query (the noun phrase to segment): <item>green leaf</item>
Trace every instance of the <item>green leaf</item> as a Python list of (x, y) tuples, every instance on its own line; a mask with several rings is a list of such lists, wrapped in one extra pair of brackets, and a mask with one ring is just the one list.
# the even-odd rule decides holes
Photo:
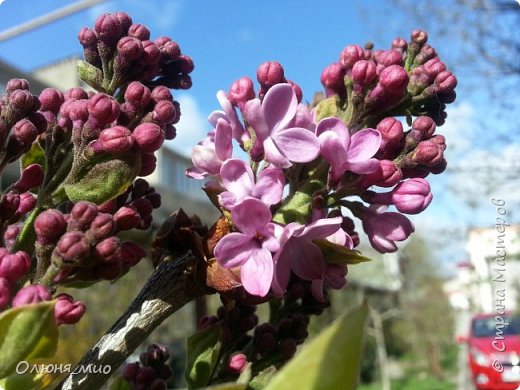
[(45, 155), (44, 151), (38, 143), (34, 142), (31, 147), (31, 148), (27, 153), (23, 154), (20, 160), (21, 169), (23, 170), (28, 166), (32, 164), (39, 164), (45, 171)]
[(131, 386), (130, 385), (122, 376), (117, 376), (111, 383), (109, 387), (109, 390), (131, 390)]
[(13, 372), (20, 361), (31, 359), (38, 357), (47, 357), (56, 347), (58, 339), (57, 328), (54, 317), (54, 301), (50, 301), (39, 303), (20, 306), (4, 311), (0, 316), (0, 378), (4, 378)]
[(232, 383), (228, 383), (220, 384), (204, 388), (204, 390), (245, 390), (247, 385), (238, 383), (230, 382)]
[(277, 369), (273, 366), (269, 366), (254, 377), (248, 385), (247, 390), (260, 390), (265, 388), (266, 386), (277, 372)]
[(283, 368), (268, 384), (265, 390), (314, 390), (331, 389), (352, 390), (356, 389), (358, 381), (358, 374), (361, 357), (362, 341), (366, 319), (368, 311), (367, 304), (339, 318), (308, 344), (303, 347), (300, 353)]
[(102, 88), (103, 78), (103, 74), (101, 70), (93, 65), (86, 62), (82, 60), (78, 60), (77, 65), (77, 69), (78, 77), (83, 81), (88, 84), (95, 89), (99, 91), (105, 90)]
[(211, 378), (218, 361), (222, 344), (221, 339), (222, 328), (220, 324), (209, 327), (198, 332), (189, 337), (187, 341), (187, 358), (186, 379), (190, 389), (197, 388), (207, 385)]
[(123, 157), (117, 157), (106, 155), (99, 159), (86, 162), (82, 169), (77, 169), (73, 176), (68, 176), (63, 187), (70, 200), (74, 202), (84, 200), (99, 204), (109, 200), (121, 194), (125, 191), (135, 178), (141, 167), (141, 160), (139, 155), (130, 154)]
[(341, 245), (336, 244), (324, 239), (317, 239), (312, 241), (319, 246), (325, 258), (328, 263), (353, 264), (359, 264), (357, 263), (372, 261), (372, 259), (361, 255), (359, 251), (351, 249)]

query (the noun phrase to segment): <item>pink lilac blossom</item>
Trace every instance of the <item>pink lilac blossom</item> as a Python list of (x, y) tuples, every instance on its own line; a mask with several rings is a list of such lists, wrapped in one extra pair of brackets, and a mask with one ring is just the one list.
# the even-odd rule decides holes
[(373, 157), (379, 149), (381, 141), (381, 135), (377, 130), (371, 129), (366, 129), (356, 132), (351, 136), (349, 130), (343, 122), (336, 118), (331, 117), (323, 119), (317, 124), (316, 131), (321, 147), (321, 155), (331, 166), (330, 176), (333, 183), (338, 182), (344, 173), (348, 171), (360, 174), (369, 174), (375, 172), (379, 167), (379, 161)]
[(401, 214), (396, 212), (385, 212), (388, 206), (374, 204), (367, 209), (362, 219), (362, 226), (369, 239), (372, 246), (378, 251), (382, 253), (394, 252), (398, 249), (394, 241), (403, 241), (414, 231), (414, 227), (412, 223), (408, 218)]
[(370, 200), (374, 203), (388, 205), (394, 204), (399, 212), (410, 214), (417, 214), (423, 211), (431, 203), (433, 196), (428, 181), (422, 178), (414, 178), (400, 182), (391, 192), (375, 194)]
[(243, 161), (238, 159), (229, 159), (221, 167), (220, 173), (223, 185), (227, 190), (219, 195), (220, 204), (225, 208), (229, 210), (238, 202), (245, 197), (250, 196), (259, 199), (265, 204), (269, 206), (279, 203), (282, 199), (285, 178), (282, 170), (274, 167), (265, 168), (258, 176), (256, 183), (253, 171), (249, 165)]
[(253, 295), (264, 296), (268, 293), (272, 283), (274, 267), (272, 253), (278, 251), (280, 245), (277, 237), (281, 232), (281, 227), (271, 222), (272, 216), (268, 206), (258, 199), (250, 197), (244, 199), (233, 207), (231, 214), (234, 224), (239, 231), (230, 233), (225, 236), (219, 241), (214, 250), (215, 256), (221, 265), (226, 268), (240, 267), (241, 281), (246, 291)]
[(244, 109), (247, 120), (254, 130), (256, 138), (254, 147), (263, 150), (265, 160), (280, 168), (289, 168), (293, 162), (302, 163), (312, 161), (319, 153), (319, 143), (315, 135), (311, 130), (301, 127), (291, 127), (298, 110), (298, 101), (293, 89), (290, 84), (276, 84), (267, 91), (262, 102), (258, 99), (254, 99), (247, 102)]

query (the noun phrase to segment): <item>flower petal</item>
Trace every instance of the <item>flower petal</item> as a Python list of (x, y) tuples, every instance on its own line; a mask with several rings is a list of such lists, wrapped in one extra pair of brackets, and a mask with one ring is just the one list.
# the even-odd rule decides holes
[(243, 265), (251, 256), (254, 251), (259, 249), (259, 245), (257, 241), (246, 235), (238, 232), (232, 232), (223, 237), (216, 245), (214, 251), (215, 256), (221, 265), (226, 268), (232, 268)]
[(219, 159), (223, 161), (231, 157), (232, 153), (232, 131), (231, 127), (228, 122), (223, 119), (218, 119), (215, 129), (214, 139), (216, 155), (217, 155)]
[(264, 97), (262, 106), (265, 119), (271, 134), (286, 127), (295, 116), (298, 103), (293, 89), (291, 85), (284, 83), (274, 85), (270, 88)]
[(252, 127), (255, 133), (257, 139), (262, 143), (269, 135), (269, 131), (263, 112), (261, 101), (258, 99), (253, 99), (245, 103), (244, 109), (244, 113), (250, 126)]
[(316, 158), (320, 151), (320, 145), (318, 140), (314, 133), (304, 128), (290, 128), (276, 132), (272, 137), (275, 144), (282, 154), (286, 156), (291, 162), (300, 162), (300, 163), (312, 161)]
[(334, 131), (325, 131), (318, 136), (318, 138), (320, 145), (320, 152), (322, 156), (331, 166), (331, 175), (333, 180), (338, 180), (343, 175), (347, 161), (347, 150), (343, 143), (344, 141), (338, 133)]
[(217, 156), (214, 148), (214, 144), (209, 144), (207, 145), (196, 145), (192, 150), (191, 156), (193, 164), (198, 168), (211, 174), (219, 174), (222, 162)]
[(291, 268), (297, 276), (305, 280), (313, 280), (322, 278), (325, 271), (326, 263), (320, 248), (310, 240), (293, 238), (285, 245), (284, 250), (287, 251), (291, 258)]
[(396, 241), (400, 241), (404, 240), (414, 231), (414, 227), (412, 223), (408, 218), (401, 214), (396, 212), (387, 212), (383, 214), (382, 213), (380, 218), (377, 219), (377, 232), (382, 235), (391, 240)]
[(247, 197), (237, 203), (231, 211), (233, 221), (236, 227), (241, 231), (251, 237), (253, 237), (259, 232), (265, 233), (267, 224), (271, 222), (272, 216), (269, 207), (260, 200), (252, 197)]
[(340, 229), (342, 221), (342, 217), (337, 217), (333, 218), (328, 218), (320, 219), (308, 225), (299, 233), (295, 233), (295, 237), (306, 238), (304, 239), (311, 240), (323, 238), (331, 235), (335, 233)]
[(253, 193), (254, 196), (260, 199), (266, 204), (270, 206), (278, 203), (281, 201), (283, 194), (283, 190), (285, 183), (285, 177), (283, 171), (280, 169), (272, 167), (273, 168), (267, 168), (262, 171), (259, 176)]
[(251, 168), (244, 161), (237, 159), (229, 159), (223, 163), (220, 172), (221, 177), (224, 187), (235, 195), (238, 201), (244, 197), (252, 194), (254, 186), (254, 177)]
[(273, 262), (271, 254), (267, 249), (260, 249), (253, 252), (252, 255), (246, 263), (241, 266), (241, 282), (244, 287), (250, 294), (258, 296), (265, 296), (269, 291), (273, 278)]
[(345, 169), (352, 172), (360, 174), (368, 174), (376, 172), (380, 168), (380, 161), (374, 158), (372, 158), (367, 160), (358, 162), (349, 162), (345, 165)]
[(240, 140), (242, 136), (245, 131), (243, 126), (239, 120), (235, 109), (228, 99), (227, 94), (221, 90), (217, 92), (217, 98), (220, 104), (226, 115), (228, 121), (232, 129), (233, 138)]
[(339, 119), (335, 117), (329, 117), (323, 119), (319, 121), (316, 127), (316, 135), (319, 137), (326, 132), (331, 132), (335, 133), (340, 141), (340, 143), (346, 150), (349, 144), (350, 140), (350, 134), (349, 130), (345, 124)]
[(352, 163), (357, 163), (365, 161), (373, 157), (379, 149), (381, 142), (381, 135), (378, 130), (370, 129), (364, 129), (352, 135), (348, 149), (348, 153), (347, 160)]
[(280, 151), (273, 141), (273, 140), (270, 136), (264, 140), (263, 144), (265, 156), (265, 160), (271, 163), (276, 167), (281, 168), (287, 168), (292, 165), (290, 161)]

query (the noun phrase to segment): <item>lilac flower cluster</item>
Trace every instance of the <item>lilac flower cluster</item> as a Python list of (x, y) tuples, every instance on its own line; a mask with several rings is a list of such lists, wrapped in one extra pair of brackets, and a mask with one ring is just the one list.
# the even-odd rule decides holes
[[(326, 288), (342, 288), (345, 284), (346, 266), (360, 241), (352, 217), (359, 218), (373, 248), (383, 253), (397, 250), (396, 241), (404, 241), (414, 230), (413, 223), (401, 213), (415, 214), (424, 210), (432, 200), (430, 186), (424, 178), (430, 173), (441, 173), (447, 164), (442, 154), (446, 147), (444, 137), (435, 134), (436, 126), (443, 123), (441, 116), (432, 114), (433, 100), (442, 112), (446, 103), (453, 101), (456, 80), (426, 42), (426, 33), (414, 31), (410, 43), (397, 39), (392, 49), (384, 51), (348, 45), (341, 54), (340, 61), (326, 68), (321, 77), (328, 97), (309, 107), (301, 103), (301, 88), (285, 79), (283, 67), (275, 62), (264, 63), (258, 68), (257, 77), (260, 87), (257, 98), (252, 80), (244, 77), (234, 82), (228, 93), (219, 90), (217, 97), (222, 109), (212, 112), (208, 119), (213, 128), (192, 150), (193, 165), (186, 174), (195, 179), (209, 179), (205, 189), (228, 222), (230, 230), (219, 239), (212, 253), (221, 266), (239, 273), (239, 281), (249, 294), (261, 297), (285, 295), (295, 279), (310, 282), (315, 299), (324, 301)], [(407, 132), (401, 123), (394, 115), (417, 115)], [(428, 86), (417, 89), (415, 74), (429, 73)], [(233, 156), (233, 142), (248, 154), (249, 162)], [(393, 188), (385, 194), (375, 187)], [(395, 206), (398, 212), (387, 212), (388, 206)]]
[(142, 390), (146, 389), (155, 390), (163, 390), (167, 389), (166, 380), (170, 378), (172, 374), (172, 370), (167, 363), (169, 358), (170, 353), (167, 346), (156, 344), (152, 344), (148, 347), (146, 352), (141, 353), (140, 358), (140, 362), (128, 363), (124, 368), (122, 376), (129, 383), (131, 390)]

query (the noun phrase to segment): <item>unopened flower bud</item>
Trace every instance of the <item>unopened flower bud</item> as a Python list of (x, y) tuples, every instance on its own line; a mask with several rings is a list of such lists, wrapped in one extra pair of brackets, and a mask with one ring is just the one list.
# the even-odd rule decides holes
[(237, 353), (230, 357), (227, 368), (228, 372), (235, 374), (238, 374), (242, 372), (245, 368), (247, 364), (247, 358), (245, 354), (241, 353)]
[(261, 353), (266, 353), (271, 351), (275, 348), (276, 344), (276, 339), (274, 335), (270, 333), (264, 333), (259, 336), (258, 345), (258, 351)]
[(355, 63), (352, 69), (351, 77), (355, 83), (363, 87), (371, 84), (374, 80), (376, 76), (376, 66), (373, 62), (364, 60), (360, 60)]
[(423, 211), (431, 202), (433, 195), (432, 195), (429, 183), (425, 179), (419, 178), (414, 178), (399, 183), (392, 192), (392, 202), (399, 212), (410, 214), (417, 214)]
[(234, 81), (230, 88), (228, 95), (229, 100), (234, 106), (242, 107), (246, 102), (255, 98), (255, 92), (253, 82), (249, 77), (243, 77)]
[(367, 188), (372, 185), (376, 185), (382, 187), (392, 187), (398, 183), (402, 178), (402, 173), (400, 169), (396, 164), (389, 160), (380, 160), (380, 168), (376, 172), (366, 175), (362, 178), (361, 185), (362, 187)]
[(111, 236), (99, 242), (94, 249), (94, 253), (98, 258), (104, 262), (108, 262), (119, 261), (120, 241), (117, 237)]
[(51, 299), (51, 295), (48, 288), (44, 286), (38, 284), (34, 284), (25, 287), (18, 291), (12, 302), (12, 307), (17, 307), (23, 305), (37, 303), (50, 300)]
[(142, 218), (145, 218), (150, 215), (153, 211), (153, 207), (150, 201), (144, 198), (139, 198), (141, 199), (136, 199), (132, 204), (136, 209)]
[(141, 168), (138, 174), (138, 176), (147, 176), (154, 172), (156, 167), (157, 161), (157, 159), (153, 153), (143, 153), (141, 157)]
[(151, 41), (147, 40), (142, 42), (143, 48), (144, 49), (143, 58), (147, 66), (153, 66), (158, 64), (161, 58), (161, 52), (155, 43)]
[(97, 141), (92, 144), (92, 146), (96, 152), (101, 152), (115, 154), (122, 154), (127, 152), (134, 146), (134, 139), (131, 131), (127, 128), (123, 126), (115, 126), (110, 128), (102, 130)]
[(139, 39), (127, 36), (125, 36), (118, 41), (117, 47), (118, 55), (122, 58), (125, 63), (128, 63), (135, 60), (139, 58), (143, 55), (144, 49), (142, 43)]
[(129, 30), (129, 29), (132, 24), (133, 23), (131, 18), (127, 13), (123, 12), (116, 12), (114, 15), (119, 21), (121, 25), (122, 31), (126, 34)]
[(98, 35), (99, 39), (109, 44), (114, 44), (122, 36), (123, 32), (123, 27), (120, 20), (115, 15), (109, 14), (103, 14), (96, 19), (95, 24), (95, 30)]
[(285, 359), (289, 359), (295, 355), (297, 348), (297, 344), (295, 340), (291, 338), (288, 339), (285, 339), (281, 341), (279, 346), (281, 354)]
[(395, 38), (392, 42), (392, 49), (395, 49), (401, 52), (402, 53), (406, 51), (407, 49), (407, 42), (405, 39), (401, 38)]
[(403, 61), (402, 54), (400, 51), (391, 49), (392, 50), (384, 50), (375, 55), (375, 59), (378, 64), (387, 67), (391, 65), (397, 65), (401, 66), (403, 65)]
[(91, 48), (96, 46), (98, 41), (98, 37), (96, 33), (93, 29), (85, 27), (80, 30), (80, 31), (78, 35), (78, 39), (81, 45), (85, 48)]
[(377, 129), (380, 133), (382, 137), (382, 143), (380, 149), (383, 149), (385, 143), (389, 143), (394, 145), (399, 143), (402, 139), (404, 134), (403, 130), (403, 126), (400, 121), (393, 117), (388, 117), (381, 120), (377, 126)]
[(137, 81), (133, 81), (128, 85), (124, 95), (125, 100), (131, 104), (138, 109), (143, 109), (150, 103), (152, 95), (150, 89), (141, 83)]
[(20, 278), (24, 276), (29, 272), (31, 265), (31, 260), (27, 253), (20, 251), (14, 253), (8, 253), (3, 255), (0, 259), (0, 277), (6, 278), (8, 280), (13, 284)]
[(94, 203), (86, 201), (78, 201), (73, 207), (70, 214), (69, 227), (69, 231), (72, 224), (79, 230), (85, 229), (94, 219), (98, 215), (98, 211), (97, 207)]
[(115, 224), (113, 220), (113, 216), (109, 214), (105, 213), (100, 213), (95, 217), (90, 226), (88, 233), (97, 240), (103, 239), (103, 238), (107, 237), (114, 232), (115, 228)]
[(130, 241), (126, 241), (121, 244), (120, 251), (121, 261), (124, 266), (131, 267), (137, 264), (140, 260), (146, 256), (144, 249), (138, 244)]
[(25, 193), (20, 194), (20, 199), (19, 206), (17, 210), (17, 214), (21, 216), (23, 216), (30, 212), (36, 205), (37, 200), (35, 196), (29, 192), (25, 192)]
[(173, 97), (171, 93), (170, 89), (164, 86), (157, 86), (152, 90), (151, 94), (152, 98), (156, 103), (162, 100), (173, 101)]
[(419, 30), (414, 30), (411, 34), (411, 39), (413, 42), (421, 45), (427, 42), (428, 36), (428, 35), (425, 31)]
[(129, 37), (134, 37), (142, 41), (145, 40), (149, 40), (150, 38), (150, 31), (145, 25), (141, 24), (133, 24), (129, 27), (128, 32)]
[(88, 100), (88, 111), (91, 116), (95, 119), (97, 124), (102, 126), (107, 125), (111, 123), (116, 120), (119, 115), (120, 111), (120, 107), (118, 102), (111, 97), (103, 93), (98, 93)]
[(379, 76), (379, 83), (386, 89), (389, 94), (394, 96), (398, 95), (402, 95), (408, 83), (409, 79), (408, 75), (406, 71), (402, 66), (396, 65), (392, 65), (384, 68), (381, 72)]
[(422, 141), (418, 144), (415, 150), (412, 155), (412, 162), (427, 166), (432, 166), (438, 163), (442, 160), (444, 148), (438, 143), (431, 139), (430, 140)]
[(426, 116), (419, 116), (413, 121), (412, 125), (412, 129), (418, 130), (423, 134), (422, 139), (428, 139), (432, 137), (436, 129), (436, 127), (435, 123), (430, 117)]
[(23, 147), (24, 149), (30, 147), (35, 140), (38, 135), (38, 131), (33, 123), (27, 119), (22, 119), (16, 123), (12, 131), (14, 137), (19, 145)]
[(55, 209), (51, 209), (45, 211), (38, 215), (35, 221), (34, 228), (36, 233), (37, 241), (43, 245), (47, 245), (53, 242), (58, 238), (65, 232), (67, 224), (63, 215), (61, 212)]
[(257, 70), (257, 79), (261, 86), (265, 87), (268, 89), (276, 84), (285, 82), (284, 70), (281, 64), (275, 61), (268, 61), (270, 62), (265, 62), (260, 65)]
[(94, 276), (97, 278), (107, 280), (113, 280), (120, 276), (123, 269), (120, 261), (114, 261), (107, 263), (102, 263), (95, 267)]
[(60, 260), (66, 263), (71, 263), (75, 261), (80, 260), (89, 253), (89, 244), (85, 237), (84, 233), (79, 231), (73, 231), (71, 232), (67, 232), (61, 236), (54, 251), (55, 251), (57, 256), (56, 260)]
[(165, 140), (173, 140), (176, 136), (176, 128), (172, 125), (170, 124), (166, 124), (164, 127), (164, 134)]
[(155, 43), (161, 52), (162, 55), (165, 62), (174, 61), (180, 56), (181, 52), (179, 45), (170, 38), (162, 36), (155, 40)]
[(160, 148), (164, 140), (164, 136), (159, 126), (153, 123), (143, 123), (134, 128), (133, 135), (135, 140), (137, 144), (143, 152), (152, 153)]
[(332, 63), (324, 69), (321, 75), (320, 79), (323, 86), (337, 93), (344, 93), (345, 89), (344, 81), (345, 71), (339, 63)]
[(345, 47), (342, 51), (340, 55), (340, 64), (344, 70), (348, 70), (352, 68), (356, 62), (360, 60), (365, 59), (363, 48), (357, 45), (350, 45)]
[(8, 305), (11, 300), (12, 289), (11, 284), (8, 279), (4, 278), (5, 277), (0, 277), (0, 310), (2, 310)]
[(160, 125), (173, 123), (177, 115), (175, 106), (169, 101), (164, 100), (159, 102), (155, 105), (154, 110), (152, 114), (152, 120), (156, 123)]
[(25, 79), (13, 78), (15, 79), (10, 79), (7, 83), (5, 89), (7, 93), (14, 92), (12, 91), (19, 90), (29, 90), (29, 84), (27, 80)]
[(140, 215), (137, 211), (134, 206), (124, 206), (117, 210), (117, 211), (114, 215), (114, 222), (116, 222), (117, 230), (129, 230), (134, 228), (139, 225), (141, 219)]
[(131, 382), (135, 381), (135, 379), (139, 370), (140, 366), (138, 362), (132, 362), (134, 363), (129, 363), (125, 365), (122, 372), (122, 376), (127, 382)]
[(54, 310), (54, 314), (56, 321), (57, 325), (67, 324), (71, 325), (77, 323), (81, 318), (85, 312), (86, 308), (84, 302), (80, 301), (74, 301), (71, 295), (62, 293), (58, 295)]
[(54, 88), (46, 88), (40, 93), (39, 98), (41, 105), (40, 109), (43, 111), (50, 111), (56, 114), (58, 113), (60, 108), (64, 101), (64, 97), (63, 93), (58, 90)]
[(457, 85), (457, 81), (456, 77), (450, 72), (448, 71), (444, 71), (440, 73), (439, 73), (435, 79), (435, 83), (439, 88), (439, 93), (445, 93), (454, 90)]
[(32, 188), (37, 187), (42, 184), (44, 176), (43, 168), (38, 164), (31, 164), (21, 171), (21, 176), (19, 180), (14, 184), (14, 188), (21, 192), (25, 192), (30, 190)]

